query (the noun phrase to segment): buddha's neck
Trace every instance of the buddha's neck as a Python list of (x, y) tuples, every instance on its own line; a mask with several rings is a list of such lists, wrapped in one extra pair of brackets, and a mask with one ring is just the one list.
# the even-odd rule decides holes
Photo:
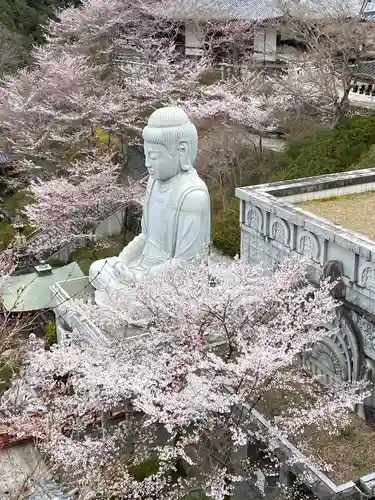
[(160, 181), (160, 180), (155, 181), (158, 187), (159, 191), (164, 192), (164, 191), (168, 191), (176, 182), (179, 176), (179, 174), (176, 175), (169, 179), (164, 181)]

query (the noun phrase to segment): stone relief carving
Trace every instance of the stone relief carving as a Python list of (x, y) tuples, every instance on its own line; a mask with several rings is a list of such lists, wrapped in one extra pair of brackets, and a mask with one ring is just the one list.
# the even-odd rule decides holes
[(262, 231), (263, 227), (263, 215), (261, 210), (257, 207), (253, 205), (249, 205), (251, 206), (247, 212), (246, 221), (247, 219), (247, 225), (252, 228), (260, 232)]
[(299, 236), (297, 248), (298, 252), (311, 259), (315, 261), (319, 261), (320, 251), (320, 246), (319, 241), (315, 235), (309, 232), (303, 231)]
[(280, 222), (274, 222), (272, 226), (272, 238), (284, 244), (286, 243), (286, 241), (287, 235), (285, 229)]
[(289, 227), (287, 223), (281, 219), (276, 219), (271, 220), (271, 232), (270, 234), (271, 238), (281, 243), (286, 246), (290, 245), (289, 244), (290, 238), (290, 231)]
[(321, 343), (315, 348), (314, 348), (311, 354), (311, 361), (316, 364), (320, 367), (322, 371), (329, 375), (332, 380), (336, 379), (342, 381), (347, 380), (347, 366), (345, 362), (345, 358), (339, 353), (335, 352), (330, 344)]
[(350, 314), (353, 321), (357, 326), (362, 336), (364, 347), (368, 354), (372, 355), (375, 359), (375, 324), (369, 319), (365, 316), (351, 309)]
[(375, 292), (375, 269), (372, 267), (368, 266), (363, 268), (361, 274), (361, 282), (362, 286), (363, 286), (369, 290)]
[(345, 350), (345, 356), (350, 367), (348, 374), (350, 381), (355, 381), (361, 379), (361, 361), (363, 357), (361, 353), (361, 347), (357, 335), (352, 326), (351, 321), (347, 316), (347, 313), (343, 313), (346, 314), (340, 318), (340, 330), (336, 338), (341, 341), (341, 348)]
[[(337, 381), (355, 381), (360, 379), (361, 372), (360, 353), (358, 340), (348, 319), (342, 317), (339, 321), (339, 331), (327, 337), (314, 347), (301, 358), (301, 362), (313, 373), (323, 377), (323, 382), (329, 385)], [(328, 332), (328, 328), (322, 327)]]
[(323, 271), (323, 276), (322, 274), (323, 279), (330, 278), (332, 282), (337, 282), (331, 292), (332, 296), (337, 299), (341, 298), (345, 298), (346, 294), (346, 287), (344, 283), (341, 278), (342, 278), (344, 270), (343, 267), (343, 263), (340, 261), (333, 260), (331, 261), (327, 261), (324, 266)]

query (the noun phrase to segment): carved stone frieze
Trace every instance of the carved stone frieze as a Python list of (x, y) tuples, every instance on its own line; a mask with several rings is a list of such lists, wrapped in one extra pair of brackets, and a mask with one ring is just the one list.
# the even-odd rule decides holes
[(348, 367), (345, 358), (340, 351), (335, 350), (331, 342), (320, 342), (312, 351), (310, 357), (312, 362), (319, 367), (322, 372), (327, 374), (332, 380), (336, 379), (342, 381), (346, 381), (348, 378)]
[(338, 324), (339, 330), (330, 336), (328, 328), (323, 327), (327, 332), (327, 337), (325, 338), (301, 357), (301, 361), (312, 373), (322, 377), (323, 382), (329, 385), (338, 381), (355, 381), (361, 379), (361, 363), (360, 348), (357, 337), (349, 320), (345, 317), (341, 317)]
[(322, 275), (323, 279), (330, 278), (332, 282), (337, 282), (331, 292), (332, 296), (337, 299), (341, 298), (345, 298), (346, 292), (346, 288), (344, 283), (342, 280), (343, 272), (343, 262), (335, 260), (331, 260), (326, 262), (324, 266)]
[(312, 233), (307, 231), (303, 231), (298, 235), (297, 246), (297, 251), (310, 259), (315, 261), (319, 261), (320, 253), (320, 244), (318, 238)]
[(279, 218), (273, 217), (271, 219), (270, 237), (276, 241), (280, 242), (285, 246), (289, 246), (290, 242), (290, 229), (287, 223), (283, 220)]
[(374, 358), (375, 358), (375, 322), (372, 321), (367, 317), (351, 309), (350, 314), (353, 321), (356, 325), (362, 337), (364, 348), (367, 354)]
[(360, 270), (360, 276), (359, 274), (360, 283), (362, 286), (373, 292), (375, 292), (375, 269), (373, 266), (369, 265), (364, 265)]
[(261, 210), (257, 207), (253, 205), (249, 205), (246, 216), (246, 222), (248, 226), (260, 232), (262, 232), (263, 228), (263, 214)]

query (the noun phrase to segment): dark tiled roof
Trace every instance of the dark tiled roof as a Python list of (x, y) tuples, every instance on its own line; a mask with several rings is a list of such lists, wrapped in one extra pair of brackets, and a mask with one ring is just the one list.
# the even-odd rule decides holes
[[(375, 10), (373, 11), (366, 11), (364, 12), (364, 16), (365, 20), (370, 21), (374, 21), (375, 19)], [(375, 3), (374, 6), (375, 8)]]
[(7, 165), (5, 164), (9, 163), (9, 158), (7, 154), (3, 152), (0, 151), (0, 165)]
[(214, 19), (230, 19), (243, 20), (262, 21), (268, 19), (275, 19), (282, 16), (283, 12), (275, 6), (275, 2), (271, 0), (180, 0), (175, 7), (171, 7), (169, 13), (173, 18), (184, 19), (192, 18), (205, 20)]
[[(231, 19), (253, 21), (262, 21), (281, 18), (286, 11), (277, 7), (278, 0), (177, 0), (175, 5), (169, 9), (169, 14), (176, 19), (185, 20), (194, 18), (194, 20), (204, 20), (215, 19), (220, 20)], [(368, 0), (365, 5), (362, 0), (349, 0), (343, 3), (342, 0), (301, 0), (296, 9), (307, 7), (317, 17), (323, 17), (337, 11), (337, 9), (345, 11), (349, 14), (356, 16), (360, 13), (361, 9), (365, 18), (369, 20), (375, 19), (375, 0)]]
[(360, 63), (359, 64), (358, 69), (358, 73), (363, 75), (367, 75), (373, 78), (375, 78), (375, 61), (364, 61)]

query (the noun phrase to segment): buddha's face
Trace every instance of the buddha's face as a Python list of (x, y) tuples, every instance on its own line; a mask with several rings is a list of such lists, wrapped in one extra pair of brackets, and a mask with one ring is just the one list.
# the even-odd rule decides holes
[(178, 154), (173, 156), (165, 146), (161, 144), (154, 144), (145, 141), (144, 143), (145, 165), (152, 178), (155, 180), (165, 181), (170, 179), (179, 173), (180, 169), (180, 159)]

